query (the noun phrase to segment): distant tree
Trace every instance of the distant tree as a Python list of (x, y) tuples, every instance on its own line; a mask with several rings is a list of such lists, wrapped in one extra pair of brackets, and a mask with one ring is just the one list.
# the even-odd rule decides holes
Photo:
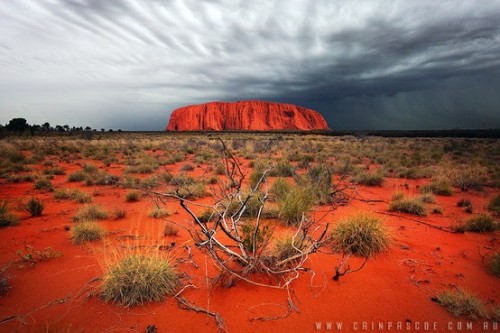
[(69, 131), (70, 129), (69, 125), (65, 124), (67, 125), (64, 125), (63, 127), (65, 131)]
[(106, 130), (103, 128), (101, 128), (101, 132), (104, 132)]
[(23, 131), (27, 129), (29, 126), (25, 118), (14, 118), (10, 120), (6, 127), (7, 129), (12, 131), (16, 131), (21, 135)]
[(60, 125), (56, 125), (55, 130), (59, 132), (63, 132), (65, 131), (64, 127)]
[(50, 132), (48, 131), (52, 130), (52, 127), (51, 127), (49, 122), (46, 122), (42, 124), (41, 127), (45, 132)]
[(110, 129), (107, 131), (112, 132), (113, 132), (113, 129)]
[(29, 127), (29, 128), (31, 136), (35, 136), (35, 133), (40, 131), (41, 127), (40, 125), (35, 124), (30, 126)]
[(86, 126), (84, 130), (86, 131), (90, 131), (93, 129), (89, 126)]

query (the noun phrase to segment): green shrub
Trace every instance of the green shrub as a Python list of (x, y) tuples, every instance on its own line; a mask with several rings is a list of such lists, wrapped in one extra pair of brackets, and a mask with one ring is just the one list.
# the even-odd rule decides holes
[(472, 205), (470, 200), (468, 199), (461, 199), (457, 202), (457, 206), (460, 207), (471, 207)]
[(325, 164), (322, 164), (317, 166), (310, 169), (306, 177), (301, 177), (298, 182), (299, 186), (310, 188), (313, 199), (316, 203), (320, 204), (324, 204), (331, 203), (334, 199), (331, 193), (332, 191), (331, 187), (333, 174), (333, 168)]
[(116, 209), (113, 211), (113, 215), (115, 219), (120, 219), (125, 217), (126, 215), (126, 210), (122, 209)]
[(198, 215), (198, 220), (203, 223), (204, 223), (208, 222), (214, 218), (214, 213), (212, 209), (208, 208), (207, 207), (199, 217)]
[(465, 231), (476, 232), (490, 232), (495, 230), (496, 228), (496, 224), (493, 217), (487, 214), (481, 213), (477, 215), (466, 220), (465, 225)]
[(154, 255), (130, 255), (122, 259), (113, 267), (109, 271), (104, 278), (101, 293), (102, 298), (106, 301), (110, 301), (122, 306), (132, 306), (151, 301), (160, 301), (164, 299), (166, 295), (173, 295), (179, 285), (179, 279), (178, 275), (170, 261)]
[(389, 211), (394, 211), (416, 215), (421, 216), (426, 216), (426, 211), (424, 203), (418, 198), (412, 198), (403, 196), (398, 196), (394, 197), (390, 203), (389, 207)]
[[(263, 165), (259, 164), (251, 171), (249, 178), (249, 184), (252, 189), (256, 189), (256, 187), (260, 180), (261, 180), (264, 173), (264, 169)], [(263, 182), (259, 183), (262, 184), (262, 183)]]
[(192, 164), (186, 163), (181, 166), (180, 170), (184, 172), (186, 171), (190, 171), (194, 170), (194, 166)]
[(435, 201), (435, 196), (431, 193), (424, 193), (420, 196), (420, 200), (425, 203), (434, 203)]
[(170, 215), (169, 211), (165, 208), (162, 208), (158, 206), (155, 206), (149, 211), (148, 216), (150, 217), (159, 219), (160, 218), (164, 218)]
[(73, 227), (72, 232), (72, 242), (77, 245), (101, 239), (105, 236), (105, 232), (104, 228), (94, 221), (85, 221), (78, 223)]
[(53, 195), (54, 199), (65, 200), (71, 199), (78, 203), (89, 203), (93, 200), (90, 194), (86, 193), (76, 189), (72, 190), (65, 188), (57, 190), (56, 190)]
[(120, 179), (118, 176), (105, 172), (101, 172), (97, 173), (89, 174), (90, 175), (86, 177), (85, 181), (85, 185), (87, 186), (98, 185), (106, 185), (104, 186), (114, 185), (118, 183)]
[(83, 167), (83, 172), (91, 174), (93, 173), (97, 173), (99, 170), (97, 166), (90, 164), (85, 164)]
[(353, 179), (355, 183), (367, 186), (381, 186), (384, 181), (384, 176), (378, 173), (368, 172), (360, 172)]
[(269, 172), (269, 176), (276, 177), (292, 177), (294, 173), (294, 169), (292, 165), (287, 161), (281, 161), (276, 164), (276, 166)]
[(86, 205), (80, 208), (72, 219), (77, 222), (89, 221), (100, 220), (108, 218), (108, 214), (106, 210), (99, 206), (98, 205), (90, 204), (91, 205)]
[(0, 201), (0, 227), (7, 227), (16, 225), (20, 222), (19, 221), (18, 217), (14, 215), (10, 212), (9, 204), (5, 201)]
[(278, 200), (282, 200), (289, 193), (291, 186), (285, 179), (281, 178), (277, 178), (274, 182), (271, 188), (271, 193), (273, 193), (277, 201)]
[(387, 230), (378, 218), (365, 213), (361, 213), (345, 219), (339, 222), (334, 228), (332, 234), (332, 238), (334, 250), (348, 254), (365, 257), (369, 257), (377, 253), (387, 249), (390, 241), (390, 237)]
[(71, 199), (72, 197), (72, 192), (71, 190), (66, 188), (62, 188), (55, 191), (53, 195), (54, 199), (62, 200)]
[(247, 251), (253, 252), (255, 242), (255, 252), (262, 248), (269, 240), (272, 235), (272, 230), (269, 224), (265, 223), (262, 220), (256, 233), (255, 231), (255, 222), (248, 221), (241, 226), (241, 231), (240, 235), (245, 249)]
[(489, 267), (491, 271), (496, 277), (500, 278), (500, 252), (496, 252), (492, 257), (489, 262)]
[(280, 260), (285, 260), (301, 253), (301, 251), (305, 249), (305, 244), (301, 240), (300, 232), (296, 237), (294, 233), (288, 231), (280, 235), (279, 235), (275, 242), (273, 251), (273, 255), (277, 257), (279, 261)]
[(165, 223), (164, 232), (164, 236), (171, 237), (175, 236), (178, 234), (179, 230), (174, 224), (167, 222)]
[(72, 190), (72, 199), (77, 203), (83, 204), (84, 203), (91, 203), (92, 201), (92, 196), (89, 194), (78, 190), (74, 190), (73, 192)]
[(315, 202), (313, 194), (309, 188), (300, 186), (301, 185), (296, 185), (292, 187), (286, 196), (278, 201), (279, 213), (279, 217), (285, 220), (286, 224), (295, 224), (299, 223), (302, 219), (303, 214), (307, 213), (313, 206)]
[(71, 182), (78, 182), (83, 181), (87, 178), (87, 174), (85, 172), (81, 171), (77, 171), (72, 173), (68, 176), (68, 181)]
[(9, 288), (9, 281), (7, 277), (4, 272), (0, 270), (0, 296), (6, 293), (6, 292)]
[(497, 214), (500, 214), (500, 195), (495, 195), (490, 201), (488, 205), (488, 209), (491, 211), (492, 211)]
[(49, 179), (38, 179), (34, 184), (34, 189), (39, 190), (51, 192), (55, 190), (54, 189), (53, 185)]
[(433, 209), (432, 207), (431, 213), (434, 214), (442, 214), (443, 212), (442, 208), (440, 207), (434, 207)]
[(142, 195), (140, 191), (134, 190), (133, 190), (126, 193), (126, 201), (129, 202), (136, 202), (140, 200), (141, 196)]
[(445, 308), (454, 316), (466, 316), (472, 319), (477, 319), (481, 317), (486, 317), (486, 312), (484, 304), (480, 300), (474, 296), (467, 293), (463, 291), (459, 290), (460, 291), (444, 291), (440, 293), (437, 297), (437, 302)]
[(31, 197), (26, 203), (24, 209), (33, 217), (41, 216), (44, 209), (44, 205), (42, 201), (33, 197)]
[(446, 196), (450, 196), (453, 194), (453, 190), (451, 184), (448, 182), (444, 180), (433, 180), (428, 184), (422, 187), (422, 193), (432, 193), (436, 195)]
[(479, 165), (463, 165), (456, 169), (452, 173), (452, 177), (453, 185), (459, 187), (463, 191), (467, 191), (468, 189), (472, 189), (481, 190), (485, 185), (488, 173), (486, 169)]

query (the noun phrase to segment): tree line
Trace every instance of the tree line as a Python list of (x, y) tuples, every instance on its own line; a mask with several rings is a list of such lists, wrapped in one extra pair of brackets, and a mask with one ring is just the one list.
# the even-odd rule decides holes
[[(66, 125), (58, 125), (52, 126), (48, 121), (40, 125), (38, 124), (29, 124), (25, 118), (12, 118), (7, 124), (3, 125), (0, 124), (0, 135), (9, 134), (16, 134), (21, 135), (28, 132), (33, 136), (38, 133), (48, 133), (55, 132), (59, 133), (90, 132), (97, 132), (97, 129), (91, 128), (89, 125), (84, 128), (82, 126), (78, 127)], [(106, 129), (102, 128), (101, 127), (100, 131), (105, 133)], [(109, 129), (108, 132), (113, 132), (113, 129)], [(121, 133), (121, 128), (117, 130)]]

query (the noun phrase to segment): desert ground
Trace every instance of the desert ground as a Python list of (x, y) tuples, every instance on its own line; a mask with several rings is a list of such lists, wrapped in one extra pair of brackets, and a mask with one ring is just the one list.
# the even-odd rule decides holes
[[(500, 314), (500, 249), (498, 228), (500, 209), (500, 141), (496, 139), (438, 138), (396, 138), (278, 134), (177, 134), (99, 133), (89, 136), (6, 137), (0, 141), (0, 332), (314, 332), (322, 331), (413, 332), (497, 331)], [(138, 264), (123, 265), (129, 260), (144, 260)]]

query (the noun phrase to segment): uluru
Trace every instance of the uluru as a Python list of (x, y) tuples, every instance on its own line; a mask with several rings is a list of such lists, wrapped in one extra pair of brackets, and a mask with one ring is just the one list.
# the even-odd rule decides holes
[(197, 131), (202, 130), (213, 131), (236, 130), (264, 131), (281, 130), (300, 130), (304, 131), (313, 130), (325, 130), (329, 129), (327, 123), (321, 114), (314, 110), (290, 104), (252, 100), (250, 101), (224, 102), (213, 102), (182, 107), (173, 111), (166, 129), (168, 131)]

